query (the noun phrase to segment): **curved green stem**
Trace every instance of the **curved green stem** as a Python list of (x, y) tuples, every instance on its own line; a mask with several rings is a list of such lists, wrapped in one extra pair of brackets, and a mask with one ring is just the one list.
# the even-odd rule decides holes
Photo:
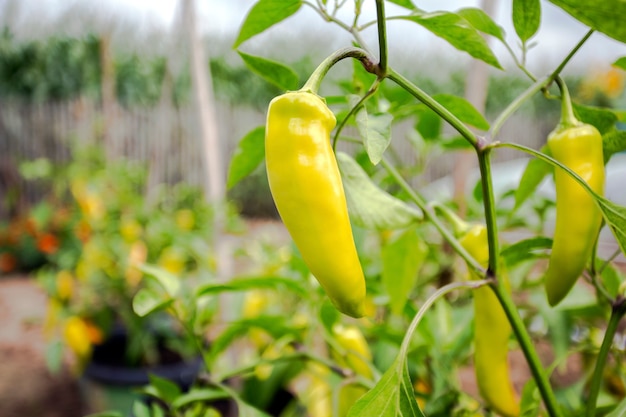
[(579, 125), (580, 123), (574, 114), (573, 107), (568, 89), (565, 83), (560, 76), (556, 75), (555, 80), (561, 92), (561, 118), (559, 124), (558, 129), (567, 129)]
[(453, 114), (447, 109), (410, 81), (400, 74), (396, 72), (391, 68), (388, 68), (386, 76), (388, 78), (403, 88), (428, 107), (440, 116), (446, 121), (456, 130), (475, 148), (479, 147), (478, 139), (474, 133), (466, 126)]
[(495, 142), (488, 147), (498, 148), (499, 147), (508, 147), (522, 151), (534, 156), (548, 163), (565, 171), (581, 186), (591, 195), (597, 200), (603, 198), (597, 194), (589, 185), (585, 180), (581, 178), (578, 174), (565, 165), (551, 157), (541, 152), (526, 146), (514, 143), (507, 143)]
[(350, 110), (340, 123), (337, 128), (334, 135), (332, 145), (334, 151), (336, 150), (336, 146), (339, 137), (348, 120), (356, 113), (367, 99), (373, 95), (377, 90), (381, 80), (380, 78), (377, 78), (367, 92)]
[(424, 198), (419, 195), (413, 189), (404, 179), (392, 164), (383, 156), (380, 164), (385, 168), (398, 184), (407, 194), (412, 201), (422, 210), (426, 219), (430, 221), (444, 238), (475, 272), (482, 276), (485, 276), (485, 270), (463, 247), (450, 231), (445, 226), (437, 216), (432, 207), (427, 204)]
[(551, 417), (561, 417), (562, 415), (557, 401), (545, 371), (537, 353), (533, 342), (530, 337), (514, 303), (509, 293), (504, 287), (500, 281), (491, 287), (501, 304), (508, 318), (514, 333), (529, 365), (532, 375), (542, 397), (545, 406), (548, 412)]
[(378, 75), (378, 68), (372, 56), (368, 52), (363, 49), (354, 47), (346, 47), (335, 52), (322, 61), (311, 75), (300, 91), (309, 91), (316, 94), (319, 89), (321, 82), (332, 66), (333, 66), (338, 62), (346, 58), (354, 58), (360, 60), (364, 67), (367, 71)]
[(626, 300), (620, 297), (613, 306), (611, 314), (600, 350), (596, 362), (590, 385), (590, 389), (585, 416), (588, 417), (594, 417), (595, 415), (597, 400), (603, 378), (603, 373), (608, 355), (611, 346), (620, 321), (626, 312)]
[(411, 322), (404, 337), (399, 354), (406, 357), (413, 334), (424, 315), (433, 304), (442, 296), (454, 290), (463, 288), (474, 289), (487, 285), (492, 281), (488, 280), (473, 280), (471, 281), (453, 282), (440, 288), (431, 295), (423, 304)]

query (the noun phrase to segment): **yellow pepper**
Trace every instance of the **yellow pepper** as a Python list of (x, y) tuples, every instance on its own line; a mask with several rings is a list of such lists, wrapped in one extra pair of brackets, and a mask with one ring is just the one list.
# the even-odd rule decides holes
[(348, 326), (337, 324), (333, 326), (333, 335), (338, 343), (345, 351), (345, 355), (341, 356), (336, 355), (339, 363), (352, 369), (357, 374), (372, 379), (373, 375), (371, 368), (369, 364), (372, 360), (372, 354), (368, 344), (360, 329), (355, 326)]
[(324, 289), (335, 306), (342, 312), (353, 317), (363, 317), (366, 289), (364, 277), (353, 238), (344, 191), (337, 163), (330, 142), (330, 134), (336, 123), (335, 117), (322, 98), (310, 92), (298, 91), (284, 94), (273, 99), (268, 108), (265, 143), (266, 165), (270, 189), (279, 214), (308, 267)]
[[(485, 286), (473, 290), (474, 304), (474, 361), (475, 373), (480, 394), (490, 408), (505, 417), (518, 417), (520, 412), (519, 404), (515, 391), (511, 382), (507, 358), (509, 340), (512, 330), (506, 315), (492, 289)], [(475, 260), (482, 266), (486, 268), (489, 260), (489, 253), (486, 227), (482, 225), (474, 225), (467, 230), (460, 239), (460, 243)], [(472, 279), (481, 279), (473, 270), (470, 274)]]
[[(556, 222), (550, 261), (544, 280), (547, 298), (550, 305), (557, 305), (569, 292), (582, 273), (592, 253), (602, 220), (602, 215), (594, 200), (583, 187), (579, 184), (564, 170), (557, 168), (555, 172), (556, 198)], [(552, 156), (579, 175), (598, 195), (603, 195), (605, 179), (602, 138), (596, 127), (578, 121), (574, 116), (565, 84), (561, 82), (563, 102), (561, 122), (549, 136), (547, 142)]]

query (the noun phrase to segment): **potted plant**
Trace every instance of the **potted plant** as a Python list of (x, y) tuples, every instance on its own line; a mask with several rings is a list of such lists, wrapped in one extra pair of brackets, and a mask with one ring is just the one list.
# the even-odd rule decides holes
[[(72, 215), (76, 217), (75, 233), (80, 236), (79, 245), (71, 250), (59, 251), (51, 263), (39, 271), (38, 278), (49, 295), (49, 310), (46, 326), (50, 349), (48, 357), (51, 366), (59, 366), (65, 346), (73, 353), (75, 370), (83, 375), (87, 385), (110, 384), (139, 386), (147, 384), (149, 372), (164, 376), (184, 386), (189, 386), (201, 366), (196, 339), (191, 337), (172, 316), (164, 312), (142, 316), (133, 311), (133, 298), (141, 291), (149, 287), (140, 268), (142, 264), (154, 264), (180, 282), (196, 285), (211, 277), (210, 245), (212, 208), (206, 204), (199, 191), (189, 186), (163, 186), (148, 200), (143, 196), (147, 175), (145, 167), (125, 161), (105, 162), (97, 148), (78, 153), (78, 158), (61, 172), (55, 180), (69, 184), (66, 193)], [(103, 404), (92, 408), (126, 408)], [(208, 308), (204, 312), (209, 316), (212, 310)], [(122, 392), (131, 391), (126, 386)]]

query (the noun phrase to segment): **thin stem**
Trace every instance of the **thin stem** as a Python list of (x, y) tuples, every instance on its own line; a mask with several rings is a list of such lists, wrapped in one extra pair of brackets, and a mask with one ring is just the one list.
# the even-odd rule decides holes
[(591, 257), (590, 266), (589, 270), (590, 280), (597, 292), (599, 294), (607, 300), (609, 304), (613, 304), (614, 300), (612, 296), (606, 289), (600, 279), (600, 274), (596, 267), (598, 246), (599, 242), (599, 231), (595, 238), (593, 249), (591, 253)]
[(492, 281), (489, 280), (470, 281), (454, 282), (446, 285), (440, 288), (431, 295), (423, 304), (411, 322), (404, 337), (400, 350), (400, 355), (406, 356), (413, 334), (415, 331), (421, 320), (430, 307), (442, 296), (454, 290), (463, 288), (474, 289), (487, 285)]
[(524, 64), (524, 63), (519, 60), (518, 59), (511, 47), (507, 42), (503, 41), (502, 42), (509, 53), (513, 59), (517, 67), (529, 77), (533, 82), (537, 81), (537, 78), (528, 70)]
[(360, 60), (364, 67), (367, 71), (376, 74), (378, 72), (376, 63), (372, 56), (366, 51), (360, 48), (352, 47), (346, 47), (335, 52), (322, 61), (311, 75), (300, 91), (309, 91), (316, 94), (319, 89), (321, 82), (332, 66), (333, 66), (338, 62), (346, 58), (354, 58)]
[(498, 260), (499, 254), (498, 231), (497, 220), (495, 210), (495, 199), (494, 195), (490, 161), (491, 148), (486, 148), (477, 151), (480, 172), (486, 223), (487, 229), (489, 248), (489, 270), (493, 276), (497, 276)]
[(606, 269), (615, 258), (620, 255), (621, 251), (620, 249), (616, 249), (613, 254), (607, 259), (606, 260), (598, 270), (598, 274), (601, 275), (604, 270), (605, 269)]
[(336, 146), (339, 137), (348, 120), (355, 114), (356, 114), (365, 101), (374, 94), (377, 90), (381, 80), (379, 77), (374, 82), (370, 88), (366, 93), (350, 110), (340, 123), (337, 128), (334, 135), (332, 144), (333, 150), (336, 150)]
[(465, 249), (436, 215), (432, 208), (426, 203), (425, 199), (415, 192), (412, 187), (408, 184), (392, 164), (384, 157), (380, 162), (403, 190), (407, 193), (409, 197), (423, 212), (426, 219), (430, 221), (444, 238), (453, 248), (467, 263), (471, 268), (481, 276), (485, 276), (485, 270)]
[(386, 24), (385, 15), (384, 0), (376, 0), (377, 20), (378, 33), (379, 49), (379, 66), (383, 77), (388, 65), (388, 48), (387, 43)]
[(552, 73), (550, 76), (550, 79), (555, 79), (562, 71), (567, 64), (573, 57), (582, 46), (589, 38), (593, 33), (595, 29), (590, 29), (585, 35), (569, 53), (560, 64)]
[(334, 12), (333, 15), (329, 14), (324, 8), (317, 6), (308, 1), (304, 0), (303, 4), (307, 5), (313, 8), (325, 21), (334, 23), (338, 25), (338, 26), (351, 34), (359, 45), (361, 47), (367, 50), (369, 50), (366, 45), (366, 44), (360, 35), (358, 27), (352, 27), (347, 24), (339, 19), (335, 17)]
[(535, 349), (534, 343), (531, 339), (515, 305), (512, 300), (510, 295), (501, 282), (491, 286), (501, 304), (507, 316), (521, 348), (524, 354), (536, 384), (539, 390), (546, 408), (551, 417), (559, 417), (562, 415), (558, 404), (547, 375), (544, 371), (543, 366)]
[(602, 344), (599, 351), (591, 381), (589, 396), (587, 399), (586, 417), (594, 417), (596, 409), (597, 401), (598, 396), (603, 378), (603, 373), (608, 355), (611, 346), (620, 321), (626, 312), (626, 299), (620, 298), (613, 306), (611, 314), (604, 337)]
[(501, 128), (508, 118), (512, 116), (522, 105), (540, 91), (548, 86), (553, 80), (549, 77), (544, 77), (530, 86), (527, 90), (520, 95), (503, 110), (497, 118), (491, 125), (490, 134), (491, 139), (494, 139), (498, 134)]
[(403, 88), (445, 120), (467, 140), (474, 148), (478, 148), (478, 140), (475, 134), (466, 126), (453, 114), (447, 109), (410, 81), (400, 74), (396, 72), (391, 68), (388, 68), (386, 76), (388, 78)]

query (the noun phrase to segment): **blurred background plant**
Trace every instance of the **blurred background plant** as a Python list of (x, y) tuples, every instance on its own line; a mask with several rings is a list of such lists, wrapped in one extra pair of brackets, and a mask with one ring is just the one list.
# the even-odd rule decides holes
[[(153, 364), (160, 360), (158, 342), (186, 357), (197, 353), (194, 346), (181, 344), (180, 330), (164, 315), (141, 318), (132, 311), (132, 298), (144, 286), (143, 273), (137, 268), (145, 263), (156, 265), (192, 286), (213, 277), (214, 265), (212, 258), (212, 210), (198, 189), (183, 184), (158, 187), (150, 197), (145, 194), (148, 171), (145, 166), (125, 160), (106, 163), (101, 148), (95, 146), (76, 150), (71, 163), (46, 171), (47, 176), (38, 179), (50, 185), (50, 196), (35, 206), (25, 221), (21, 220), (7, 228), (7, 240), (14, 234), (38, 250), (37, 278), (50, 297), (46, 328), (51, 344), (50, 362), (59, 366), (61, 350), (57, 347), (62, 343), (72, 349), (82, 365), (89, 358), (94, 344), (101, 343), (115, 328), (122, 327), (130, 339), (124, 360), (130, 365)], [(19, 246), (12, 246), (9, 255), (27, 253)], [(28, 227), (25, 235), (13, 230), (18, 227)]]

